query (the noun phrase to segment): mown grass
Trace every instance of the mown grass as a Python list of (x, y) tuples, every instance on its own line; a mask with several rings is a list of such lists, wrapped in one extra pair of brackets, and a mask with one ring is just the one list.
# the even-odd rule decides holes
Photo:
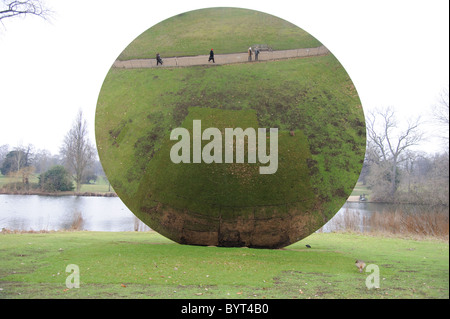
[(359, 196), (364, 194), (367, 199), (369, 199), (370, 198), (371, 190), (361, 182), (357, 182), (351, 194), (351, 196)]
[(274, 50), (293, 49), (302, 48), (317, 47), (322, 44), (305, 31), (288, 22), (264, 13), (251, 10), (232, 8), (209, 8), (183, 13), (161, 22), (139, 35), (119, 56), (119, 60), (150, 58), (155, 58), (156, 53), (160, 53), (162, 57), (203, 55), (209, 54), (209, 50), (213, 48), (216, 54), (221, 54), (241, 52), (246, 52), (249, 46), (257, 44), (267, 44)]
[(86, 184), (82, 184), (81, 187), (80, 192), (88, 192), (97, 193), (112, 192), (114, 191), (112, 187), (110, 185), (107, 179), (100, 176), (97, 179), (94, 183)]
[[(14, 178), (0, 174), (0, 188), (1, 188), (8, 184), (16, 182), (18, 184), (22, 184), (22, 179), (20, 178)], [(39, 180), (38, 179), (38, 175), (35, 174), (30, 176), (29, 181), (31, 183), (37, 184)]]
[[(396, 298), (449, 298), (448, 275), (448, 242), (432, 240), (413, 240), (367, 236), (347, 233), (316, 233), (282, 250), (263, 250), (243, 248), (227, 248), (188, 246), (176, 244), (154, 232), (56, 232), (43, 234), (0, 234), (0, 298), (232, 298)], [(368, 289), (365, 284), (368, 273), (359, 273), (354, 265), (355, 259), (362, 259), (368, 264), (376, 264), (380, 270), (380, 288)], [(65, 270), (68, 264), (77, 264), (80, 270), (80, 288), (67, 289), (65, 283), (68, 274)], [(307, 243), (313, 248), (305, 248)]]

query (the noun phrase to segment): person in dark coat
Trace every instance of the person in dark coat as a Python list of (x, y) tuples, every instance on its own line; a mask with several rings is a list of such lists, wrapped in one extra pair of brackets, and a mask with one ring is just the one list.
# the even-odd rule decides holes
[(255, 61), (258, 61), (258, 57), (260, 52), (258, 48), (256, 48), (255, 51)]
[(161, 64), (162, 66), (163, 62), (161, 58), (159, 53), (156, 54), (157, 65)]
[(212, 50), (211, 48), (209, 57), (208, 61), (209, 63), (212, 59), (213, 63), (215, 63), (214, 56), (213, 48)]

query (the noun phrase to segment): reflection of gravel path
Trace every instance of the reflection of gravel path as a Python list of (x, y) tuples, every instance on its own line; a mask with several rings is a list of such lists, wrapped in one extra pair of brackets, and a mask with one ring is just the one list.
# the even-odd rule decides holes
[[(156, 59), (140, 59), (121, 61), (118, 60), (114, 62), (113, 67), (130, 69), (135, 68), (171, 67), (179, 67), (214, 64), (212, 62), (208, 62), (209, 54), (208, 55), (204, 55), (188, 57), (179, 57), (163, 58), (163, 65), (156, 66)], [(324, 46), (319, 46), (321, 47), (286, 50), (272, 51), (262, 51), (259, 55), (259, 61), (277, 60), (281, 59), (296, 58), (325, 55), (329, 53), (328, 49)], [(230, 54), (214, 54), (215, 64), (227, 64), (248, 62), (248, 53), (234, 53)], [(254, 60), (254, 54), (253, 56), (253, 62)]]

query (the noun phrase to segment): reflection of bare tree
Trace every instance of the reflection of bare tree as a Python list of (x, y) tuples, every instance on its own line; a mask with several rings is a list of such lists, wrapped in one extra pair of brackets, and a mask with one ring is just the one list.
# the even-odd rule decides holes
[(31, 15), (38, 16), (45, 19), (49, 18), (51, 12), (45, 5), (42, 0), (0, 0), (0, 23), (4, 19), (18, 16), (22, 16)]
[(141, 221), (138, 217), (134, 216), (134, 231), (147, 231), (151, 229)]
[(79, 211), (75, 211), (73, 217), (70, 227), (71, 230), (81, 230), (84, 223), (84, 220), (81, 212)]
[(447, 240), (449, 235), (449, 220), (448, 213), (443, 206), (427, 207), (423, 206), (415, 210), (407, 205), (380, 205), (368, 210), (356, 208), (346, 208), (334, 216), (327, 225), (323, 226), (319, 231), (326, 232), (338, 232), (345, 231), (380, 234), (392, 234), (412, 236), (431, 236)]

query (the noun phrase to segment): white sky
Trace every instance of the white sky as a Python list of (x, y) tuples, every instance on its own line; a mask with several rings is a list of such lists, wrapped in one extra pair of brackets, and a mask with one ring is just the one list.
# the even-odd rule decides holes
[[(50, 23), (38, 18), (30, 16), (24, 19), (5, 19), (0, 27), (0, 145), (7, 144), (14, 146), (32, 144), (38, 149), (47, 149), (54, 154), (58, 153), (64, 136), (71, 126), (78, 110), (82, 109), (89, 123), (92, 141), (95, 142), (94, 131), (96, 102), (103, 81), (111, 65), (124, 48), (141, 33), (162, 20), (183, 12), (209, 7), (225, 6), (246, 8), (266, 12), (291, 22), (308, 32), (324, 44), (340, 61), (351, 77), (358, 91), (365, 111), (378, 107), (394, 106), (401, 120), (420, 115), (426, 118), (441, 92), (449, 84), (449, 0), (443, 0), (379, 0), (355, 1), (317, 0), (238, 1), (192, 0), (188, 1), (102, 0), (46, 0), (47, 5), (55, 12)], [(437, 140), (431, 137), (419, 147), (428, 152), (442, 151), (442, 147)], [(426, 129), (429, 136), (437, 133), (432, 125)]]

